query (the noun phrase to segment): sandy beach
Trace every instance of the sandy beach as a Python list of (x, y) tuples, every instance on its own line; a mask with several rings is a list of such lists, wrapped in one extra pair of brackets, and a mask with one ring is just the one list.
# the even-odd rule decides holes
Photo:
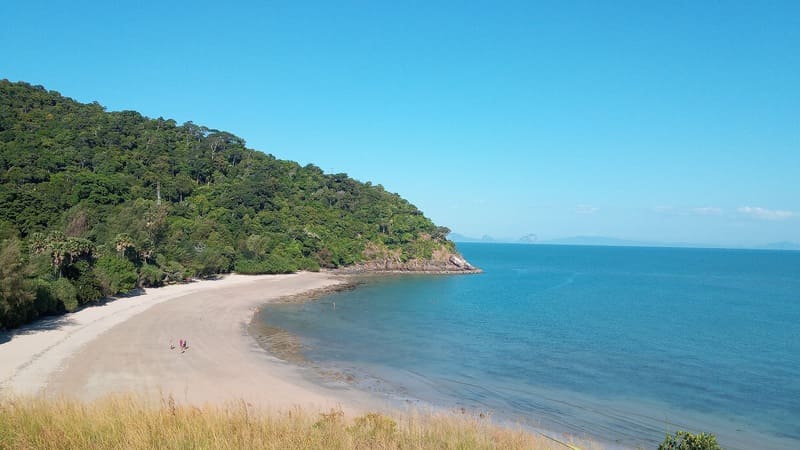
[[(359, 411), (375, 400), (346, 387), (317, 385), (305, 380), (299, 369), (266, 353), (247, 332), (248, 324), (259, 305), (285, 297), (331, 287), (344, 282), (341, 278), (325, 273), (300, 273), (288, 275), (251, 276), (229, 275), (219, 280), (208, 280), (147, 290), (143, 295), (121, 298), (57, 318), (47, 319), (0, 336), (0, 394), (66, 396), (89, 400), (114, 393), (135, 393), (157, 400), (171, 395), (176, 401), (190, 404), (221, 403), (243, 400), (261, 408), (280, 409), (298, 406), (308, 409), (325, 409), (341, 407), (347, 411)], [(177, 344), (180, 339), (188, 340), (188, 349), (183, 353)]]

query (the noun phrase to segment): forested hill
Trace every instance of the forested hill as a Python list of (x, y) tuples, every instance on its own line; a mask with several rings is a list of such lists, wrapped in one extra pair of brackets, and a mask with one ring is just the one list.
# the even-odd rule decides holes
[(0, 328), (14, 326), (40, 315), (61, 312), (112, 293), (230, 271), (245, 273), (275, 273), (364, 264), (369, 267), (458, 269), (454, 245), (445, 239), (449, 229), (436, 226), (409, 202), (377, 185), (359, 182), (343, 174), (327, 174), (313, 165), (304, 166), (247, 148), (244, 140), (227, 132), (161, 118), (151, 120), (134, 111), (108, 112), (98, 103), (83, 104), (41, 87), (1, 80), (0, 89)]

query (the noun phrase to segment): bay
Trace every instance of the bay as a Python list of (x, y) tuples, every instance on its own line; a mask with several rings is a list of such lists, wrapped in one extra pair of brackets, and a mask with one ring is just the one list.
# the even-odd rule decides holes
[(413, 275), (369, 278), (355, 290), (337, 293), (311, 303), (269, 305), (260, 312), (259, 320), (297, 336), (303, 344), (303, 357), (319, 370), (341, 373), (358, 387), (382, 395), (445, 407), (485, 412), (494, 418), (594, 439), (613, 447), (654, 447), (675, 429), (714, 432), (724, 448), (800, 448), (800, 252), (705, 249), (479, 244), (459, 244), (459, 251), (485, 271), (482, 275), (456, 276)]

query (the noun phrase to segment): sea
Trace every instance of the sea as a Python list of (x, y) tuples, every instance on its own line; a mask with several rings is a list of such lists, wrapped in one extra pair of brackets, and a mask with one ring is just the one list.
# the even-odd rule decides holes
[(561, 439), (564, 435), (590, 439), (607, 448), (656, 448), (667, 434), (679, 430), (714, 433), (724, 449), (800, 449), (800, 251), (491, 244), (458, 244), (459, 252), (485, 272), (477, 275), (407, 275), (364, 278), (358, 288), (329, 295), (312, 302), (267, 305), (256, 318), (264, 324), (284, 330), (299, 339), (302, 363), (320, 373), (335, 373), (356, 388), (401, 401), (484, 414), (497, 421), (549, 432)]

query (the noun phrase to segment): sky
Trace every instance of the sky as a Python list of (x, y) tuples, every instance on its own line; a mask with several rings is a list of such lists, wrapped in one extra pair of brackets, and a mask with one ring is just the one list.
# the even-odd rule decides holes
[(246, 2), (164, 1), (115, 2), (8, 0), (0, 12), (0, 78), (39, 84), (82, 102), (97, 101), (111, 110), (130, 110), (229, 131), (247, 140), (248, 147), (383, 186), (405, 197), (436, 222), (461, 234), (511, 239), (534, 233), (540, 241), (572, 236), (603, 236), (644, 241), (741, 246), (800, 240), (800, 1), (470, 1)]

